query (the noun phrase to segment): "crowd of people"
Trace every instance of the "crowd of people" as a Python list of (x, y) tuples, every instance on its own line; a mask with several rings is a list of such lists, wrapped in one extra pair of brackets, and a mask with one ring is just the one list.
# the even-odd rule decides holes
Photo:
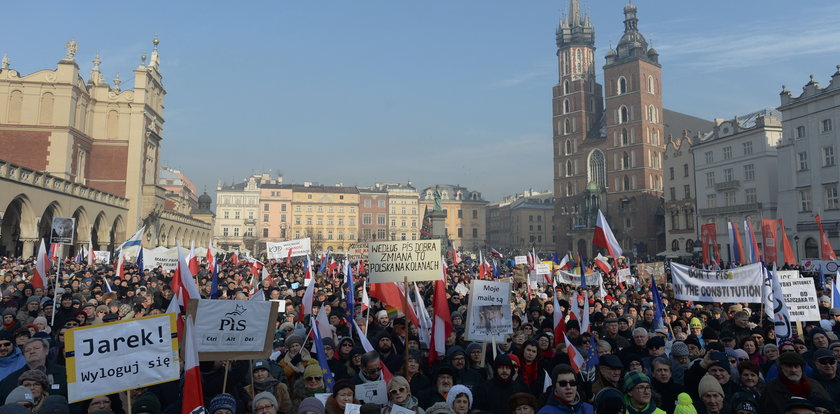
[[(348, 286), (342, 272), (329, 270), (316, 274), (313, 313), (301, 316), (301, 302), (306, 288), (303, 262), (264, 261), (270, 278), (259, 280), (246, 261), (220, 260), (217, 292), (203, 259), (196, 280), (203, 297), (219, 300), (247, 300), (261, 290), (264, 298), (286, 300), (276, 322), (271, 356), (265, 360), (201, 361), (200, 368), (206, 409), (210, 414), (343, 413), (349, 404), (358, 404), (361, 413), (464, 414), (468, 413), (681, 414), (832, 414), (840, 412), (840, 322), (840, 309), (831, 307), (829, 297), (820, 297), (821, 320), (805, 323), (803, 331), (784, 341), (776, 341), (774, 325), (755, 304), (687, 303), (675, 300), (667, 284), (658, 286), (666, 312), (664, 327), (656, 327), (651, 283), (619, 284), (614, 274), (603, 275), (605, 296), (593, 285), (585, 296), (580, 287), (543, 283), (533, 286), (515, 275), (512, 267), (501, 265), (501, 280), (511, 280), (513, 333), (491, 344), (465, 341), (465, 316), (469, 299), (458, 286), (480, 277), (475, 263), (448, 264), (446, 282), (446, 300), (453, 331), (439, 357), (429, 360), (429, 346), (418, 327), (374, 296), (367, 310), (357, 303), (354, 315), (348, 316), (346, 301)], [(182, 382), (174, 381), (68, 404), (64, 334), (75, 327), (102, 324), (166, 312), (172, 299), (172, 271), (126, 266), (126, 277), (118, 278), (112, 264), (91, 265), (63, 259), (57, 279), (53, 265), (48, 288), (33, 288), (34, 258), (0, 258), (3, 327), (0, 331), (0, 404), (0, 413), (180, 414)], [(328, 314), (333, 336), (321, 338), (328, 367), (319, 366), (310, 335), (310, 317), (322, 309)], [(387, 404), (359, 400), (355, 386), (376, 381), (386, 382)], [(571, 303), (582, 304), (588, 298), (589, 328), (582, 331), (579, 319), (569, 318)], [(356, 302), (364, 297), (366, 274), (363, 267), (354, 267)], [(569, 346), (555, 336), (554, 312), (563, 312)], [(417, 283), (425, 305), (434, 303), (433, 282)], [(573, 363), (570, 352), (588, 357), (584, 368)], [(374, 348), (366, 352), (353, 321)], [(334, 378), (324, 378), (327, 368)]]

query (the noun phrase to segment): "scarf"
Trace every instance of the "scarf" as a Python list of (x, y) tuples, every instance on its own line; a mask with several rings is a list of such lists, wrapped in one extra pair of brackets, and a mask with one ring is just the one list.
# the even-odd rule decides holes
[(574, 413), (576, 407), (580, 402), (580, 395), (576, 394), (574, 401), (570, 402), (566, 402), (565, 400), (562, 400), (556, 396), (553, 392), (546, 402), (547, 405), (556, 406), (564, 406), (569, 408), (572, 413)]
[(277, 379), (270, 377), (263, 381), (254, 381), (254, 387), (257, 393), (267, 391), (274, 392), (274, 386), (280, 382)]
[(653, 413), (656, 409), (656, 407), (653, 401), (650, 401), (647, 406), (642, 409), (636, 409), (632, 406), (629, 395), (625, 395), (625, 405), (627, 414), (649, 414)]
[(539, 368), (536, 361), (529, 364), (523, 362), (521, 365), (521, 377), (526, 384), (530, 386), (537, 380), (537, 376)]
[(803, 373), (802, 377), (797, 383), (789, 379), (783, 374), (779, 375), (779, 377), (784, 385), (788, 388), (793, 396), (799, 397), (807, 399), (811, 391), (811, 386)]

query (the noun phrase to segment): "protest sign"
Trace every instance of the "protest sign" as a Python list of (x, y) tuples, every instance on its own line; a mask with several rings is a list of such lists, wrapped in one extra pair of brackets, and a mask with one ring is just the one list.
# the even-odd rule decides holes
[(50, 243), (55, 244), (73, 244), (75, 224), (75, 218), (69, 217), (70, 218), (60, 217), (53, 217), (52, 221)]
[(103, 264), (107, 264), (110, 262), (110, 258), (111, 252), (109, 251), (94, 251), (94, 262), (96, 263)]
[(551, 274), (550, 264), (541, 263), (537, 263), (535, 266), (535, 273), (538, 275), (547, 275)]
[(794, 279), (799, 278), (801, 273), (797, 270), (777, 270), (776, 273), (779, 279), (779, 280)]
[(394, 404), (390, 406), (390, 414), (415, 414), (417, 413), (413, 410), (408, 409), (401, 406), (397, 404)]
[(314, 396), (317, 399), (323, 404), (326, 406), (327, 400), (332, 394), (333, 393), (315, 393)]
[(311, 254), (311, 238), (304, 238), (280, 242), (266, 242), (266, 254), (268, 259), (285, 260), (289, 255), (289, 251), (291, 248), (291, 257), (304, 256)]
[(617, 273), (618, 281), (623, 283), (628, 281), (632, 278), (631, 273), (629, 268), (620, 268), (622, 269), (618, 269)]
[(459, 283), (455, 288), (455, 292), (463, 296), (467, 296), (469, 293), (469, 288), (465, 285), (463, 283)]
[(369, 254), (369, 250), (368, 243), (353, 243), (348, 246), (347, 256), (349, 261), (368, 260)]
[(168, 249), (159, 247), (154, 249), (143, 249), (143, 260), (144, 268), (149, 269), (157, 269), (155, 268), (160, 267), (166, 272), (172, 271), (176, 269), (178, 262), (178, 256), (177, 249)]
[(732, 269), (712, 270), (707, 270), (691, 267), (677, 263), (671, 263), (671, 273), (675, 299), (704, 302), (762, 303), (763, 264), (758, 263)]
[(470, 290), (466, 320), (465, 338), (470, 341), (482, 341), (489, 342), (496, 338), (513, 333), (510, 303), (511, 284), (507, 282), (498, 282), (478, 280), (472, 280)]
[(175, 313), (170, 313), (103, 324), (81, 327), (68, 330), (65, 335), (65, 353), (69, 403), (127, 390), (180, 379), (176, 317)]
[(821, 268), (825, 274), (832, 274), (840, 271), (840, 261), (828, 261), (817, 259), (805, 259), (801, 261), (802, 267), (802, 271), (811, 272), (819, 272)]
[(528, 261), (527, 256), (516, 256), (515, 255), (514, 260), (515, 265), (527, 265), (528, 263)]
[(369, 242), (369, 283), (403, 282), (405, 277), (410, 281), (422, 281), (439, 280), (442, 276), (440, 240), (420, 240), (416, 241), (403, 241)]
[(192, 315), (195, 321), (197, 347), (200, 361), (258, 359), (268, 357), (271, 352), (274, 338), (274, 322), (277, 318), (278, 306), (274, 301), (242, 301), (191, 299), (187, 308), (187, 314)]
[(814, 285), (814, 280), (811, 278), (783, 278), (779, 274), (779, 282), (784, 299), (788, 308), (791, 321), (796, 322), (819, 321), (820, 317), (819, 306)]
[(650, 263), (636, 263), (636, 273), (640, 283), (644, 285), (651, 285), (651, 278), (655, 278), (655, 283), (658, 285), (663, 285), (667, 283), (665, 271), (664, 262), (654, 262)]
[(385, 382), (384, 380), (380, 380), (371, 382), (355, 385), (355, 398), (365, 403), (371, 403), (383, 405), (387, 404), (388, 399)]
[[(568, 284), (576, 286), (580, 286), (581, 284), (580, 276), (577, 274), (561, 270), (556, 272), (557, 278), (557, 283), (564, 284)], [(592, 272), (586, 274), (586, 282), (588, 286), (599, 286), (601, 283), (602, 277), (600, 272)]]
[(357, 404), (347, 403), (345, 406), (344, 414), (360, 414), (361, 405)]

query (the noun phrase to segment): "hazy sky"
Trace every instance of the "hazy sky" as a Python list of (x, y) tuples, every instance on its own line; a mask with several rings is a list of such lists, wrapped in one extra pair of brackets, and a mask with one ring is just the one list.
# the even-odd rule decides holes
[[(79, 44), (77, 59), (86, 80), (96, 51), (101, 52), (102, 70), (109, 82), (119, 72), (124, 90), (132, 87), (132, 71), (151, 50), (154, 33), (159, 34), (162, 72), (166, 89), (163, 163), (182, 170), (200, 187), (213, 194), (217, 179), (230, 183), (260, 170), (282, 172), (286, 183), (314, 181), (326, 184), (364, 185), (411, 180), (418, 189), (439, 182), (465, 185), (492, 201), (526, 188), (551, 189), (551, 87), (557, 81), (555, 31), (560, 17), (568, 7), (568, 0), (395, 0), (277, 1), (256, 2), (55, 2), (48, 5), (17, 2), (4, 4), (2, 53), (8, 53), (12, 68), (26, 74), (54, 66), (64, 56), (64, 42), (74, 37)], [(825, 86), (840, 60), (840, 4), (835, 0), (695, 1), (637, 0), (640, 30), (661, 54), (665, 107), (704, 118), (730, 117), (778, 105), (782, 83), (797, 95), (812, 73)], [(611, 43), (615, 46), (623, 30), (623, 0), (582, 1), (582, 10), (590, 10), (596, 33), (599, 82), (603, 82), (603, 56)]]

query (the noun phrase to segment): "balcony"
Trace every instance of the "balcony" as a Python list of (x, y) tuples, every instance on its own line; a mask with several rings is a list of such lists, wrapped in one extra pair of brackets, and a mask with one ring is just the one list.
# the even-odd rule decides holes
[(729, 180), (731, 181), (727, 181), (719, 183), (715, 183), (715, 189), (716, 191), (720, 191), (740, 188), (740, 181), (738, 180)]
[(752, 211), (758, 211), (762, 209), (762, 203), (758, 203), (742, 204), (738, 205), (719, 207), (711, 208), (699, 209), (699, 214), (702, 216), (714, 216), (747, 212)]
[(256, 223), (256, 219), (250, 218), (244, 220), (245, 225), (255, 225)]

